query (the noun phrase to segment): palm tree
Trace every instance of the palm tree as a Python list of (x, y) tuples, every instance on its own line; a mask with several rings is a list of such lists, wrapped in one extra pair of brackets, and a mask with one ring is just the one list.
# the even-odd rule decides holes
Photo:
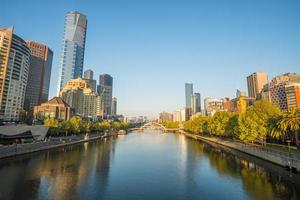
[(291, 132), (293, 133), (295, 137), (296, 145), (297, 149), (299, 149), (299, 140), (300, 122), (300, 110), (298, 109), (291, 109), (283, 115), (281, 119), (278, 121), (280, 129), (285, 132)]

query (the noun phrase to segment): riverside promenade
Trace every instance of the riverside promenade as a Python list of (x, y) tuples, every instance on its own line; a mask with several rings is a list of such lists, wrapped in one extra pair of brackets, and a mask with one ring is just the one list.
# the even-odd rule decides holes
[(263, 146), (246, 144), (241, 142), (230, 140), (226, 140), (214, 137), (210, 137), (197, 135), (188, 133), (184, 131), (180, 131), (178, 132), (185, 135), (188, 137), (210, 143), (214, 143), (222, 145), (239, 151), (262, 159), (276, 164), (285, 167), (295, 170), (300, 173), (300, 156), (292, 153), (284, 152), (271, 149), (262, 147)]
[(56, 148), (63, 147), (76, 144), (87, 142), (103, 138), (117, 135), (117, 133), (90, 133), (87, 138), (84, 134), (70, 136), (58, 137), (51, 137), (44, 141), (41, 141), (30, 143), (19, 144), (5, 145), (0, 146), (0, 159), (3, 158), (15, 156), (30, 153), (46, 150)]

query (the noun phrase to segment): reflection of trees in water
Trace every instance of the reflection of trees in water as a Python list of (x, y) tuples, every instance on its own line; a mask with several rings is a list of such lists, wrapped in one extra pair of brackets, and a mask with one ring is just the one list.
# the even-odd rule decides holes
[(274, 174), (269, 173), (266, 169), (253, 163), (246, 160), (241, 159), (234, 155), (226, 152), (220, 148), (216, 148), (210, 145), (202, 143), (199, 143), (199, 146), (203, 146), (203, 151), (209, 160), (211, 167), (215, 168), (219, 175), (223, 176), (240, 177), (243, 183), (243, 187), (246, 192), (254, 199), (263, 199), (261, 200), (278, 198), (281, 199), (297, 199), (297, 195), (294, 186), (290, 183), (282, 180), (281, 176)]
[[(13, 160), (0, 168), (0, 175), (6, 175), (4, 180), (2, 177), (0, 180), (0, 191), (7, 191), (5, 195), (0, 193), (0, 197), (8, 197), (6, 199), (34, 199), (38, 198), (38, 194), (41, 194), (43, 199), (71, 199), (76, 196), (80, 195), (84, 195), (89, 192), (97, 192), (101, 195), (104, 191), (100, 191), (100, 190), (106, 186), (108, 179), (110, 160), (113, 153), (113, 148), (115, 141), (113, 138), (101, 141), (97, 141), (54, 150), (34, 155), (30, 158)], [(91, 184), (96, 184), (100, 186), (98, 191), (90, 191)]]

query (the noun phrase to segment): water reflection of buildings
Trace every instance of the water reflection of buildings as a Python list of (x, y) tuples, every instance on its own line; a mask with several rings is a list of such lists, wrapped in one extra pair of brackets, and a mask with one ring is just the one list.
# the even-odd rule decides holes
[[(114, 146), (115, 140), (112, 138), (105, 141), (100, 141), (78, 145), (43, 153), (31, 156), (25, 159), (15, 160), (2, 165), (0, 165), (0, 176), (1, 174), (0, 185), (1, 190), (6, 192), (0, 192), (0, 199), (12, 199), (10, 198), (22, 199), (26, 198), (31, 199), (37, 199), (39, 194), (43, 194), (43, 199), (71, 199), (76, 196), (87, 195), (98, 199), (106, 191), (100, 190), (106, 187), (110, 165), (110, 161), (114, 152)], [(91, 191), (91, 185), (95, 185), (99, 186), (99, 190), (95, 191)], [(19, 183), (23, 187), (18, 187)]]
[[(203, 143), (205, 153), (210, 162), (211, 167), (214, 168), (219, 175), (224, 176), (236, 177), (242, 180), (243, 186), (244, 191), (253, 199), (297, 199), (296, 195), (296, 190), (297, 186), (291, 184), (291, 182), (285, 181), (284, 178), (289, 177), (288, 173), (279, 167), (275, 166), (271, 166), (274, 170), (271, 172), (264, 167), (255, 164), (255, 163), (245, 159), (241, 159), (241, 158), (235, 154), (238, 152), (228, 153), (224, 150), (220, 149), (220, 146), (214, 147)], [(276, 172), (276, 167), (281, 170), (277, 171)]]

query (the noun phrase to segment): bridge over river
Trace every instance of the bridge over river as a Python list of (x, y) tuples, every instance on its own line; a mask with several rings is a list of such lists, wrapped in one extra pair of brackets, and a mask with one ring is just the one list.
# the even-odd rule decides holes
[(182, 130), (181, 128), (168, 128), (159, 123), (151, 121), (151, 122), (146, 123), (140, 127), (138, 128), (134, 128), (130, 130), (138, 130), (142, 131), (147, 130), (160, 130), (164, 132), (170, 132)]

